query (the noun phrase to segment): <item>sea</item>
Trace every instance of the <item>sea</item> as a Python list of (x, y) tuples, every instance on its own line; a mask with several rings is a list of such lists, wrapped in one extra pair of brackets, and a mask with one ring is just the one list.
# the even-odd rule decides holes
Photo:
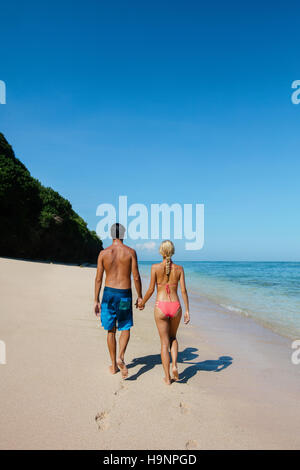
[[(226, 311), (238, 315), (251, 318), (255, 321), (283, 336), (294, 339), (300, 339), (300, 262), (231, 262), (187, 261), (181, 262), (175, 261), (184, 267), (187, 287), (189, 295), (194, 303), (202, 297), (220, 306)], [(145, 280), (144, 293), (150, 278), (150, 268), (153, 262), (143, 261), (139, 263), (141, 274)]]

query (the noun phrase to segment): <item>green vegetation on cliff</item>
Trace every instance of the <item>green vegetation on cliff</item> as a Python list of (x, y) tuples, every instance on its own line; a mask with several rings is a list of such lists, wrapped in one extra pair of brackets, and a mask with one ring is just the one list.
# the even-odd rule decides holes
[(96, 263), (98, 254), (102, 247), (102, 243), (94, 231), (90, 231), (83, 219), (74, 212), (69, 201), (65, 199), (52, 189), (44, 187), (39, 181), (32, 177), (27, 169), (20, 160), (16, 158), (12, 149), (1, 132), (0, 134), (0, 256), (16, 257), (31, 259), (76, 263)]

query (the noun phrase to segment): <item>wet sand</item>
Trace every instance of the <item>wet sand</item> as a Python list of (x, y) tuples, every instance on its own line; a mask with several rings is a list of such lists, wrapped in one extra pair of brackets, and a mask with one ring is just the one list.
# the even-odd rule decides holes
[(300, 367), (291, 363), (292, 348), (289, 341), (248, 320), (229, 313), (203, 299), (197, 305), (197, 321), (186, 327), (182, 323), (179, 332), (180, 351), (179, 363), (180, 381), (169, 386), (164, 385), (159, 352), (159, 340), (153, 318), (153, 302), (142, 312), (135, 310), (135, 324), (126, 357), (130, 377), (124, 381), (119, 373), (113, 376), (108, 373), (109, 362), (105, 334), (93, 313), (93, 283), (96, 269), (4, 259), (0, 258), (1, 309), (0, 322), (0, 340), (6, 341), (7, 365), (0, 365), (0, 449), (296, 449), (300, 447), (300, 410), (299, 404), (300, 382)]

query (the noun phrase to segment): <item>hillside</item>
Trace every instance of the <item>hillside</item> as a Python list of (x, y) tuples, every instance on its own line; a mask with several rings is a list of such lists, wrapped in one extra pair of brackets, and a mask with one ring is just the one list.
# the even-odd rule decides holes
[(85, 222), (72, 208), (71, 203), (51, 188), (43, 186), (37, 179), (33, 178), (25, 166), (15, 155), (13, 150), (1, 132), (0, 134), (0, 225), (1, 229), (0, 240), (0, 256), (4, 256), (40, 260), (48, 260), (60, 262), (79, 263), (96, 263), (97, 257), (102, 247), (102, 243), (94, 231), (90, 231)]

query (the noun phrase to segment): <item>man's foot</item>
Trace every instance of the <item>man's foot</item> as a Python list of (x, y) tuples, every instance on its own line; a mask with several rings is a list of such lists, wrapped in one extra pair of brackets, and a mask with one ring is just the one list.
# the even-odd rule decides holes
[(171, 385), (172, 381), (171, 380), (166, 378), (165, 376), (164, 379), (163, 379), (166, 385)]
[(122, 378), (125, 379), (128, 377), (128, 370), (124, 361), (123, 361), (120, 357), (117, 361), (118, 366), (121, 371)]
[(115, 366), (111, 365), (110, 367), (109, 365), (109, 371), (111, 374), (115, 374), (120, 370)]
[(178, 381), (179, 380), (179, 376), (177, 367), (172, 367), (173, 379), (174, 381)]

